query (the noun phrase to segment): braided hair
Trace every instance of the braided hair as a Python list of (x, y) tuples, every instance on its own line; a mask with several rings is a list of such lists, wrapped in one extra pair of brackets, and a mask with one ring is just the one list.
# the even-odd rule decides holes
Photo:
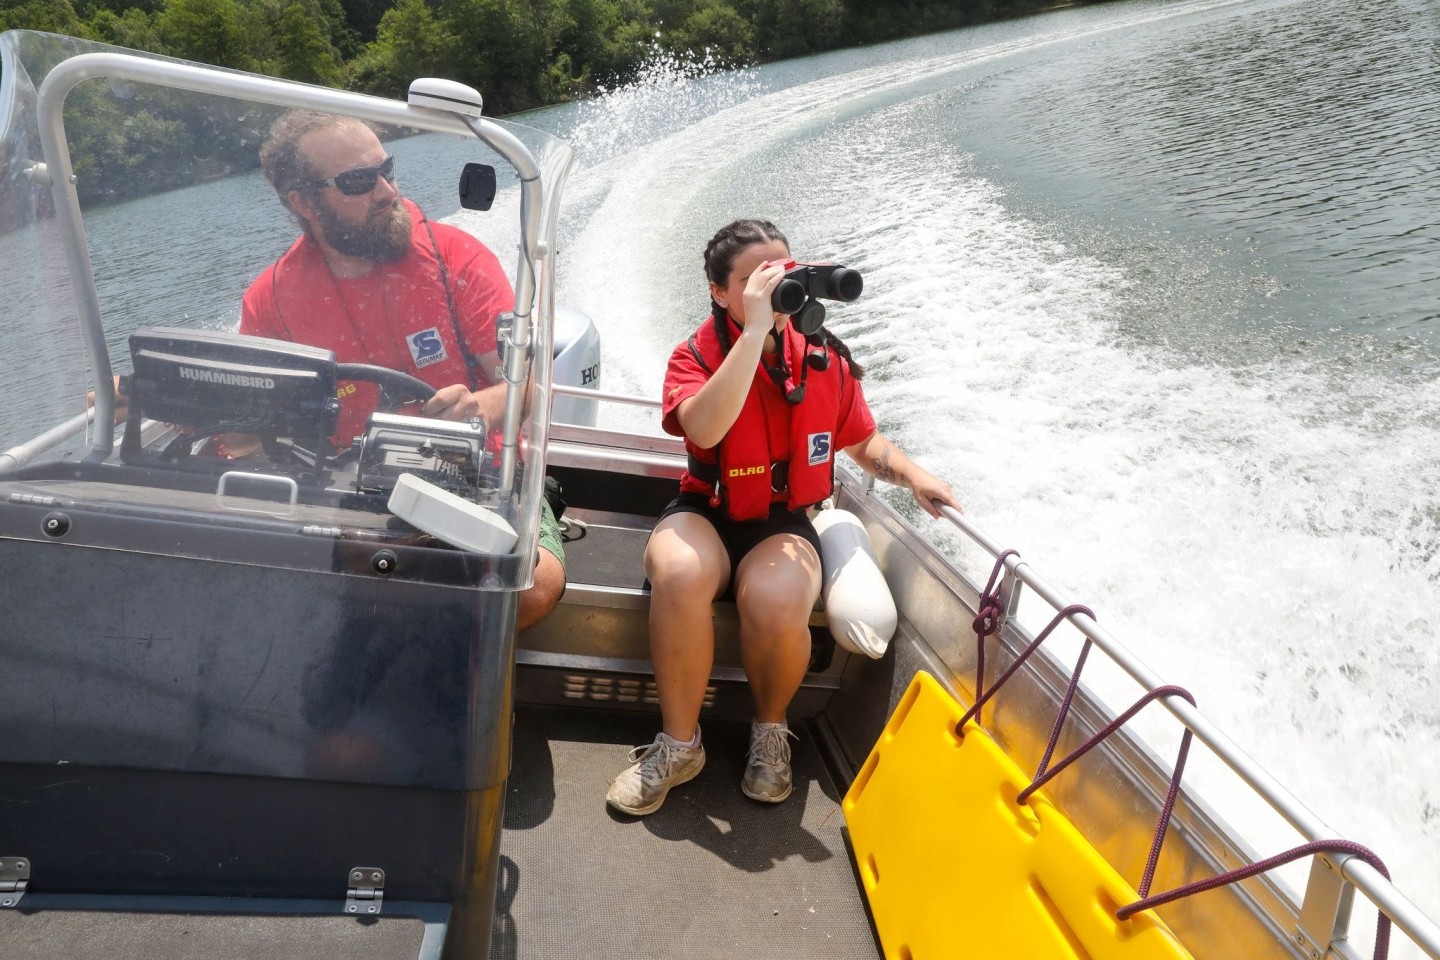
[[(751, 245), (777, 241), (789, 248), (788, 239), (772, 222), (756, 219), (738, 219), (724, 226), (708, 242), (704, 255), (705, 272), (708, 280), (721, 288), (728, 284), (735, 260), (743, 249)], [(854, 360), (847, 345), (827, 328), (822, 326), (816, 335), (846, 361), (850, 373), (857, 381), (863, 379), (864, 367)], [(711, 297), (712, 314), (722, 326), (727, 318), (727, 311)]]

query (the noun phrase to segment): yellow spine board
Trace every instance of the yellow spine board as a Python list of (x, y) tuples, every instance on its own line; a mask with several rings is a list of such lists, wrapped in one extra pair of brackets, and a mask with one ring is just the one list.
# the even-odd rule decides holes
[(910, 685), (842, 803), (862, 881), (886, 957), (892, 960), (937, 960), (941, 958), (1013, 958), (1027, 960), (1141, 960), (1191, 957), (1167, 926), (1150, 910), (1121, 923), (1114, 918), (1115, 909), (1140, 898), (1040, 790), (1021, 807), (1014, 799), (1032, 780), (972, 720), (962, 741), (953, 731), (965, 711), (929, 674), (919, 672)]

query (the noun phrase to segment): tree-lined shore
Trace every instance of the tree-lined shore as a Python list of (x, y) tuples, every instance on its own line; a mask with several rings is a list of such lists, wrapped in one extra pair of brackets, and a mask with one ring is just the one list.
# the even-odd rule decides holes
[(498, 115), (577, 98), (628, 80), (655, 54), (706, 56), (720, 65), (744, 65), (931, 32), (1029, 13), (1057, 4), (1055, 0), (533, 0), (61, 0), (0, 0), (0, 29), (43, 30), (216, 65), (388, 96), (401, 96), (414, 76), (443, 76), (475, 86), (485, 95), (488, 113)]
[[(0, 0), (0, 29), (37, 30), (305, 82), (401, 98), (415, 76), (441, 76), (470, 84), (483, 92), (486, 114), (497, 116), (582, 97), (628, 82), (656, 58), (703, 63), (706, 69), (745, 65), (947, 29), (1058, 5), (1052, 0), (512, 0)], [(66, 125), (79, 196), (84, 205), (115, 203), (253, 169), (273, 112), (255, 111), (238, 118), (231, 108), (205, 97), (179, 97), (170, 91), (83, 84), (66, 101)], [(37, 77), (66, 54), (64, 42), (27, 43), (28, 69)], [(0, 209), (6, 208), (17, 185), (0, 180)]]

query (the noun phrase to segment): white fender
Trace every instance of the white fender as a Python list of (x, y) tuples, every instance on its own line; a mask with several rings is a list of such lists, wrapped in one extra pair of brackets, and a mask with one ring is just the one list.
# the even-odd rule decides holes
[(835, 640), (846, 650), (878, 659), (884, 655), (896, 628), (898, 618), (893, 598), (879, 566), (866, 530), (858, 518), (849, 511), (833, 508), (819, 511), (812, 522), (819, 535), (824, 573), (822, 595), (828, 626)]

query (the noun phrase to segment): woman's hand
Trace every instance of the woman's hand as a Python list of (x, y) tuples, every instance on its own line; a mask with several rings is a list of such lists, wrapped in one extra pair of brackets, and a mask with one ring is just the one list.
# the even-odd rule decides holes
[(948, 484), (911, 461), (906, 479), (916, 501), (932, 518), (939, 518), (940, 514), (937, 504), (947, 505), (961, 513), (965, 512)]
[(786, 315), (774, 312), (771, 301), (774, 290), (784, 277), (786, 261), (770, 261), (763, 263), (750, 274), (744, 292), (744, 328), (747, 333), (753, 329), (764, 333), (771, 329), (781, 331), (790, 318)]

